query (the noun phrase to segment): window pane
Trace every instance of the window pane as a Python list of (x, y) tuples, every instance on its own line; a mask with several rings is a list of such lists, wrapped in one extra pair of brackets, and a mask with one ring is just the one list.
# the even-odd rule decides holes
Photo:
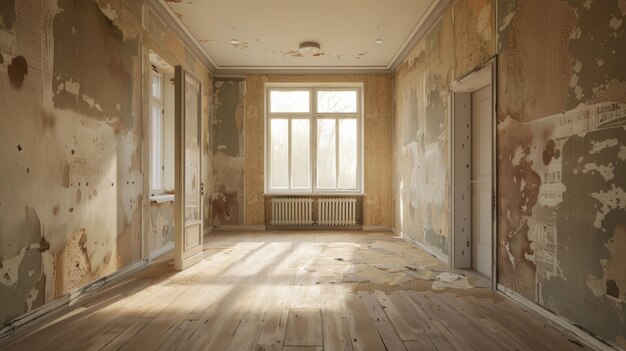
[(336, 146), (335, 123), (335, 119), (317, 119), (317, 189), (336, 189)]
[(162, 146), (162, 112), (161, 114), (162, 109), (160, 105), (153, 102), (151, 106), (151, 121), (152, 125), (151, 136), (151, 186), (152, 190), (161, 190), (162, 186), (162, 171), (162, 159), (161, 154)]
[(357, 135), (357, 119), (339, 119), (339, 188), (343, 190), (357, 190), (357, 166), (358, 162)]
[(161, 75), (159, 74), (153, 73), (152, 75), (152, 79), (151, 92), (153, 97), (160, 99), (161, 97)]
[(271, 180), (270, 187), (276, 189), (284, 189), (288, 188), (288, 119), (271, 119), (271, 138), (270, 142), (271, 148), (271, 153), (270, 155), (271, 161), (270, 165), (271, 169)]
[(200, 161), (201, 153), (199, 129), (200, 129), (200, 87), (199, 82), (188, 76), (185, 77), (184, 118), (184, 139), (185, 159), (184, 163), (185, 171), (184, 189), (185, 193), (185, 218), (184, 222), (187, 223), (201, 220), (200, 205), (200, 190), (201, 184)]
[(317, 96), (317, 111), (321, 113), (357, 113), (357, 92), (348, 90), (339, 90), (337, 91), (318, 91)]
[(310, 95), (309, 91), (296, 91), (292, 90), (282, 91), (272, 90), (270, 93), (270, 111), (274, 113), (295, 112), (306, 113), (310, 111)]
[(303, 189), (310, 189), (310, 183), (310, 121), (307, 119), (295, 119), (291, 120), (292, 126), (292, 188)]

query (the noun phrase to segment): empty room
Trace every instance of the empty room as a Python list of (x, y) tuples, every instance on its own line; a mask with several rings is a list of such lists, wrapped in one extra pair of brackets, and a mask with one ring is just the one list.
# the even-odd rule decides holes
[(266, 0), (0, 0), (0, 350), (418, 351), (517, 350), (626, 351), (626, 0)]

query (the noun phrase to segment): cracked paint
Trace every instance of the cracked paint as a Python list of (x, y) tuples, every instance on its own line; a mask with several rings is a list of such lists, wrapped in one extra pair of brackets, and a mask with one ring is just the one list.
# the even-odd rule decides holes
[(623, 1), (527, 1), (499, 0), (497, 19), (499, 56), (498, 153), (498, 213), (498, 282), (608, 342), (619, 346), (626, 332), (624, 316), (624, 287), (626, 279), (624, 228), (626, 221), (626, 166), (624, 155), (626, 140), (626, 79), (623, 68), (626, 52), (623, 43)]
[[(165, 30), (163, 40), (158, 42), (142, 30), (143, 6), (141, 1), (123, 2), (104, 0), (93, 2), (23, 0), (19, 1), (3, 1), (0, 5), (0, 50), (3, 62), (0, 66), (0, 113), (8, 118), (2, 120), (0, 161), (9, 166), (0, 168), (0, 177), (7, 185), (0, 189), (0, 323), (4, 324), (57, 298), (142, 259), (142, 219), (148, 191), (143, 157), (142, 78), (142, 53), (153, 47), (165, 52), (171, 63), (180, 62), (209, 86), (209, 72), (195, 59), (191, 58), (173, 32)], [(159, 249), (165, 240), (171, 240), (170, 209), (163, 205), (164, 214), (155, 221), (162, 237), (157, 243), (146, 240), (146, 249)], [(203, 92), (203, 129), (208, 130), (209, 88)], [(146, 19), (154, 23), (154, 18), (147, 14)]]

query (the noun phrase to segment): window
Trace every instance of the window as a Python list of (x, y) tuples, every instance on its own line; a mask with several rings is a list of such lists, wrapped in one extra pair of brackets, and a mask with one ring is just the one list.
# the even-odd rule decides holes
[(361, 87), (353, 86), (314, 86), (304, 87), (282, 86), (268, 86), (267, 95), (266, 189), (268, 193), (319, 193), (360, 192), (362, 175), (361, 148)]
[(151, 83), (151, 101), (150, 105), (151, 121), (151, 191), (153, 195), (160, 194), (163, 192), (163, 116), (164, 112), (163, 105), (163, 76), (157, 71), (153, 69)]
[(150, 57), (151, 68), (149, 117), (150, 121), (150, 188), (151, 200), (158, 202), (169, 201), (173, 200), (175, 178), (174, 169), (175, 156), (174, 151), (174, 86), (173, 81), (174, 75), (173, 68), (151, 52)]

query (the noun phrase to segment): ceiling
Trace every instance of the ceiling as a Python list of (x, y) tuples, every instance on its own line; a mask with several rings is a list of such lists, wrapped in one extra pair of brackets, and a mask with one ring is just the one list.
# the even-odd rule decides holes
[[(178, 20), (195, 39), (196, 43), (204, 52), (211, 63), (218, 70), (287, 69), (305, 68), (310, 69), (359, 69), (364, 70), (389, 69), (408, 46), (420, 27), (439, 1), (435, 0), (319, 0), (312, 1), (296, 0), (267, 0), (261, 1), (239, 0), (165, 0)], [(306, 41), (315, 41), (321, 45), (320, 55), (302, 55), (298, 52), (299, 44)], [(232, 39), (239, 41), (234, 45), (230, 43)], [(374, 43), (378, 39), (382, 40), (381, 44)]]

